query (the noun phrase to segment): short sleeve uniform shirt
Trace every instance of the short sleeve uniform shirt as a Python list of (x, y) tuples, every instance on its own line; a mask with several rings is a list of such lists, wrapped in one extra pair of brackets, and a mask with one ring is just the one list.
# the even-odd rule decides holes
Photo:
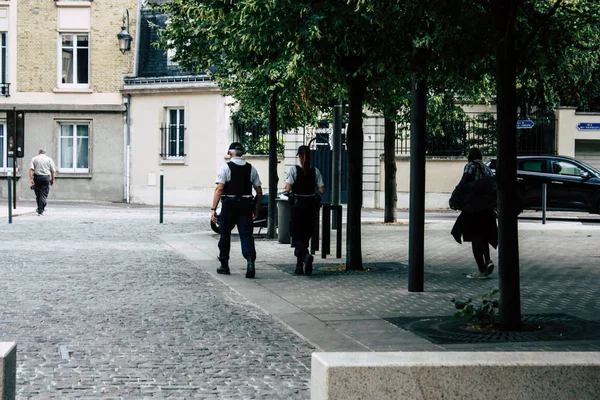
[[(231, 180), (231, 170), (227, 164), (223, 164), (217, 175), (215, 182), (217, 184), (225, 184)], [(262, 185), (257, 171), (253, 165), (251, 171), (250, 179), (254, 188), (258, 187)], [(242, 166), (246, 164), (246, 162), (243, 158), (239, 157), (232, 157), (231, 161), (238, 165)]]
[[(287, 184), (293, 185), (296, 181), (297, 177), (297, 170), (296, 166), (292, 166), (287, 168), (285, 182)], [(324, 184), (322, 176), (320, 172), (317, 168), (313, 168), (315, 169), (315, 183), (316, 187), (320, 187), (325, 185)]]

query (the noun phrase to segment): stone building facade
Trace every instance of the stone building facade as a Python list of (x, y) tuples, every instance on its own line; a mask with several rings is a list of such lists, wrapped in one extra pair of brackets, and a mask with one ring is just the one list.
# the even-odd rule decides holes
[[(134, 203), (158, 204), (160, 197), (160, 175), (164, 177), (164, 204), (180, 206), (201, 206), (208, 207), (212, 204), (216, 174), (223, 163), (229, 161), (226, 155), (230, 142), (237, 139), (231, 120), (231, 99), (224, 97), (217, 85), (205, 74), (191, 74), (181, 69), (171, 58), (171, 53), (151, 45), (158, 39), (156, 27), (165, 27), (167, 17), (142, 6), (140, 10), (139, 38), (135, 73), (124, 78), (123, 94), (129, 108), (126, 130), (129, 134), (126, 181), (128, 200)], [(262, 181), (264, 190), (268, 192), (268, 156), (245, 155), (246, 159), (257, 168)], [(280, 162), (278, 172), (281, 182), (283, 178), (284, 164)]]
[(2, 42), (2, 88), (0, 100), (0, 144), (3, 154), (0, 160), (0, 196), (6, 198), (5, 174), (12, 171), (12, 160), (7, 157), (5, 149), (11, 135), (7, 130), (7, 116), (12, 110), (25, 111), (24, 158), (18, 159), (16, 176), (26, 178), (17, 180), (17, 198), (32, 198), (27, 177), (30, 160), (43, 145), (59, 167), (56, 182), (51, 192), (51, 199), (109, 201), (124, 201), (125, 167), (124, 151), (125, 145), (124, 119), (127, 111), (121, 93), (122, 77), (134, 70), (135, 39), (131, 45), (131, 51), (121, 53), (117, 36), (124, 24), (132, 37), (136, 37), (138, 0), (56, 0), (9, 0), (0, 2), (0, 31)]

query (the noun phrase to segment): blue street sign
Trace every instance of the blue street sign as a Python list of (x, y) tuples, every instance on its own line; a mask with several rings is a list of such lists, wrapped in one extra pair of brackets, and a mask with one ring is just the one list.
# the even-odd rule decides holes
[(577, 124), (577, 129), (580, 130), (600, 130), (600, 123), (583, 123), (583, 122)]
[(534, 126), (534, 122), (531, 120), (518, 120), (517, 123), (517, 129), (530, 129)]

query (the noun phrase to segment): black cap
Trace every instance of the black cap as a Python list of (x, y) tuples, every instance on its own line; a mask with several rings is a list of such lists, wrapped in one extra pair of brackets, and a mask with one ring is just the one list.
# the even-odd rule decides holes
[(309, 152), (310, 152), (310, 150), (309, 146), (305, 145), (301, 145), (298, 149), (297, 151), (297, 155), (301, 155), (306, 153)]
[(241, 143), (237, 142), (230, 143), (229, 150), (238, 150), (243, 152), (243, 147)]

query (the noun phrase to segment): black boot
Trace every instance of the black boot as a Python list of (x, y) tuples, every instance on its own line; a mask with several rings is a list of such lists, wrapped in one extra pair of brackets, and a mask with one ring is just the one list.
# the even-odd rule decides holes
[(255, 276), (255, 262), (250, 257), (247, 261), (247, 271), (245, 277), (251, 279), (253, 279)]
[(296, 266), (295, 271), (294, 273), (297, 275), (304, 275), (303, 266), (303, 261), (302, 263), (301, 258), (298, 257)]
[(304, 274), (308, 276), (310, 276), (312, 273), (313, 269), (313, 265), (314, 256), (309, 253), (307, 253), (304, 258), (304, 263), (305, 269)]
[(217, 269), (217, 273), (219, 274), (223, 274), (230, 275), (230, 270), (228, 266), (228, 265), (221, 264)]

